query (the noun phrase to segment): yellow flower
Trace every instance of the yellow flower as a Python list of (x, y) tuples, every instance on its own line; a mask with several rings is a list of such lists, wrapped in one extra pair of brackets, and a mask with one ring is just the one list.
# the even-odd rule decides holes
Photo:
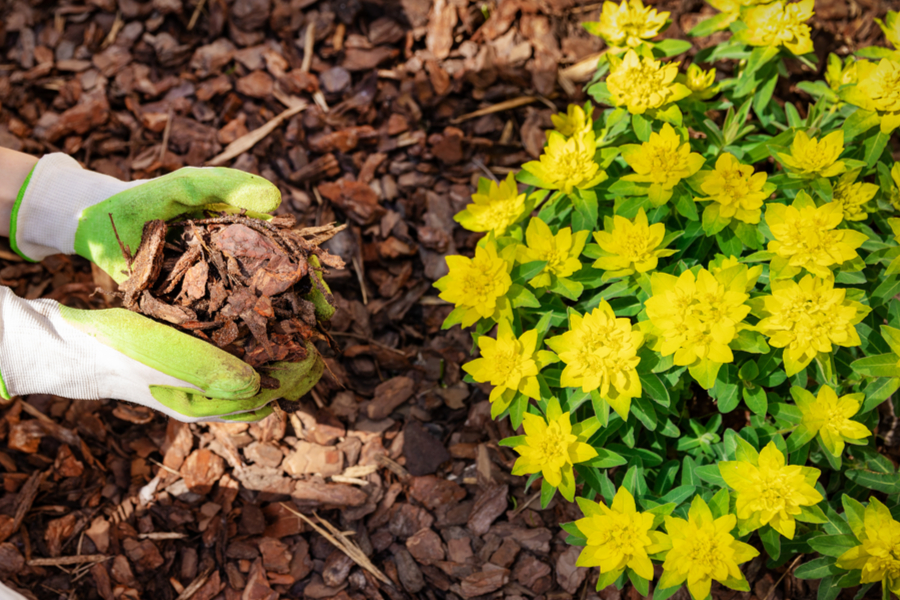
[(510, 173), (505, 181), (494, 182), (484, 178), (479, 179), (478, 190), (472, 197), (472, 204), (467, 205), (465, 209), (455, 215), (454, 219), (469, 231), (480, 232), (488, 232), (493, 231), (500, 237), (510, 228), (531, 212), (534, 206), (534, 200), (526, 200), (526, 194), (519, 194), (514, 174)]
[(622, 157), (636, 173), (623, 176), (623, 180), (649, 184), (648, 198), (654, 206), (660, 206), (670, 199), (673, 194), (672, 190), (681, 180), (691, 176), (700, 170), (705, 160), (699, 153), (692, 153), (689, 142), (683, 141), (670, 124), (664, 123), (659, 133), (651, 132), (649, 140), (641, 145), (626, 145), (621, 148)]
[[(591, 116), (580, 106), (574, 104), (570, 104), (567, 109), (567, 113), (560, 113), (551, 116), (551, 120), (557, 131), (566, 137), (585, 135), (593, 130), (593, 122)], [(588, 110), (592, 110), (589, 103), (587, 103)]]
[(734, 35), (736, 39), (753, 46), (783, 47), (796, 55), (806, 54), (813, 51), (813, 45), (810, 36), (810, 28), (806, 23), (814, 14), (814, 0), (801, 0), (800, 2), (787, 4), (779, 0), (770, 4), (752, 7), (743, 11), (741, 20), (748, 26)]
[(842, 130), (838, 130), (821, 139), (811, 138), (803, 131), (797, 131), (791, 146), (791, 154), (778, 152), (777, 155), (788, 170), (791, 176), (804, 178), (825, 177), (832, 177), (844, 172), (846, 168), (843, 161), (837, 160), (844, 149), (843, 139), (844, 135)]
[(777, 255), (771, 262), (772, 278), (777, 279), (795, 276), (802, 269), (821, 277), (829, 277), (831, 273), (830, 266), (841, 264), (858, 256), (856, 251), (868, 238), (864, 233), (846, 229), (834, 229), (843, 221), (844, 215), (841, 204), (832, 202), (817, 208), (806, 192), (799, 192), (792, 206), (771, 203), (767, 206), (766, 221), (775, 240), (768, 243), (767, 249)]
[(881, 19), (875, 18), (875, 22), (879, 25), (883, 32), (887, 41), (893, 45), (896, 49), (900, 49), (900, 19), (898, 19), (898, 13), (894, 11), (888, 11), (883, 22)]
[(836, 561), (837, 568), (848, 570), (861, 570), (861, 583), (881, 583), (896, 595), (900, 594), (900, 524), (893, 517), (889, 509), (873, 496), (865, 509), (862, 523), (851, 521), (852, 531), (861, 544), (843, 553)]
[(879, 188), (876, 184), (855, 181), (861, 171), (856, 170), (842, 175), (833, 189), (833, 202), (841, 207), (844, 220), (852, 221), (861, 221), (866, 219), (868, 215), (867, 204), (875, 195)]
[(776, 348), (785, 348), (783, 356), (787, 375), (791, 376), (806, 368), (817, 355), (831, 353), (833, 345), (845, 347), (859, 346), (861, 342), (854, 325), (862, 320), (868, 311), (862, 304), (846, 299), (846, 289), (835, 289), (833, 279), (822, 279), (806, 274), (799, 283), (789, 280), (771, 281), (772, 294), (755, 300), (755, 313), (762, 318), (755, 328), (769, 338), (769, 343)]
[(794, 465), (787, 466), (783, 455), (771, 441), (758, 455), (749, 460), (719, 461), (718, 466), (721, 475), (728, 486), (736, 491), (736, 514), (742, 533), (755, 530), (767, 524), (789, 539), (793, 539), (796, 525), (795, 518), (803, 512), (801, 507), (817, 505), (824, 498), (814, 487), (820, 473), (818, 469)]
[(535, 261), (543, 261), (547, 263), (540, 273), (527, 282), (535, 288), (551, 287), (560, 279), (567, 278), (583, 267), (579, 258), (589, 235), (589, 231), (580, 231), (573, 234), (570, 227), (561, 228), (555, 237), (547, 224), (539, 218), (532, 218), (527, 228), (525, 236), (527, 245), (518, 245), (516, 260), (522, 264)]
[(857, 444), (871, 435), (870, 430), (863, 424), (850, 418), (858, 413), (864, 397), (863, 393), (845, 395), (839, 398), (833, 389), (827, 385), (823, 385), (819, 390), (817, 398), (803, 388), (796, 386), (790, 390), (803, 417), (797, 432), (808, 440), (818, 435), (824, 448), (835, 457), (840, 457), (846, 442)]
[(659, 258), (672, 255), (676, 251), (661, 247), (666, 234), (663, 222), (649, 225), (645, 211), (641, 208), (633, 221), (615, 214), (602, 232), (594, 232), (593, 236), (604, 255), (594, 261), (593, 267), (607, 271), (608, 278), (627, 276), (636, 272), (640, 274), (657, 268)]
[(880, 129), (882, 133), (889, 134), (900, 125), (900, 61), (888, 58), (884, 58), (876, 64), (870, 61), (864, 60), (857, 61), (857, 85), (840, 89), (839, 94), (844, 101), (869, 111), (876, 111), (880, 119)]
[(470, 374), (479, 383), (489, 382), (493, 387), (489, 398), (492, 405), (492, 417), (495, 418), (508, 408), (517, 391), (533, 399), (540, 399), (540, 390), (536, 376), (544, 366), (559, 361), (553, 352), (537, 349), (538, 334), (536, 330), (526, 331), (517, 339), (509, 322), (505, 318), (499, 322), (496, 340), (486, 336), (479, 337), (477, 342), (482, 356), (464, 365), (463, 370)]
[(755, 173), (752, 166), (741, 164), (731, 153), (723, 153), (716, 161), (715, 170), (706, 172), (700, 188), (709, 198), (698, 199), (702, 201), (709, 200), (718, 203), (719, 216), (728, 219), (733, 218), (746, 223), (759, 224), (763, 202), (771, 193), (766, 185), (767, 176), (765, 172)]
[(440, 298), (455, 304), (456, 308), (449, 318), (456, 316), (463, 327), (471, 326), (481, 318), (489, 318), (500, 321), (501, 314), (511, 311), (510, 304), (505, 296), (512, 283), (510, 275), (514, 250), (512, 246), (504, 249), (504, 256), (498, 255), (496, 245), (492, 240), (477, 248), (473, 259), (458, 255), (453, 255), (445, 257), (450, 273), (433, 284), (441, 291)]
[(575, 487), (573, 465), (588, 461), (597, 456), (596, 450), (585, 442), (596, 428), (582, 430), (577, 433), (573, 432), (569, 412), (562, 413), (558, 399), (554, 398), (549, 401), (545, 418), (529, 413), (523, 414), (523, 426), (525, 434), (514, 449), (520, 456), (516, 461), (512, 469), (512, 475), (541, 473), (545, 481), (551, 486), (559, 489), (564, 498), (570, 501), (574, 500)]
[(837, 91), (844, 85), (854, 84), (857, 83), (857, 63), (855, 58), (851, 56), (847, 56), (843, 65), (840, 57), (835, 54), (829, 54), (825, 75), (826, 81), (832, 90)]
[(699, 65), (692, 63), (687, 68), (684, 82), (691, 91), (693, 96), (700, 100), (705, 100), (710, 98), (718, 92), (719, 86), (715, 85), (716, 68), (713, 68), (707, 71), (703, 70)]
[(675, 365), (691, 366), (704, 361), (720, 364), (733, 362), (734, 357), (729, 345), (743, 326), (742, 322), (751, 309), (744, 303), (749, 297), (747, 292), (756, 282), (745, 265), (739, 265), (714, 273), (701, 268), (696, 276), (689, 270), (678, 276), (656, 272), (650, 278), (652, 295), (645, 303), (648, 319), (658, 337), (654, 348), (664, 356), (674, 355)]
[(548, 135), (548, 143), (539, 160), (525, 163), (522, 168), (536, 177), (544, 189), (558, 189), (569, 195), (575, 188), (582, 189), (592, 188), (608, 177), (595, 160), (596, 148), (595, 137), (593, 131), (581, 135), (577, 134), (567, 139), (560, 132), (550, 131)]
[(748, 586), (739, 566), (757, 556), (759, 552), (750, 545), (737, 541), (731, 533), (736, 523), (736, 516), (729, 514), (714, 519), (711, 510), (698, 494), (692, 501), (687, 520), (669, 516), (665, 517), (665, 525), (672, 544), (663, 565), (664, 572), (657, 585), (657, 589), (669, 589), (687, 581), (687, 587), (694, 600), (704, 600), (710, 595), (711, 581), (715, 580), (732, 589)]
[(619, 5), (608, 1), (604, 2), (600, 16), (600, 21), (584, 23), (585, 28), (591, 33), (602, 37), (611, 48), (613, 52), (620, 52), (627, 47), (636, 47), (642, 43), (657, 36), (665, 26), (670, 12), (658, 12), (653, 8), (644, 6), (642, 0), (623, 0)]
[(663, 64), (659, 61), (639, 56), (634, 50), (628, 50), (622, 58), (609, 55), (610, 73), (606, 81), (613, 104), (618, 107), (625, 107), (631, 114), (643, 114), (649, 110), (660, 109), (691, 94), (691, 90), (683, 84), (675, 82), (679, 63), (673, 62)]
[(721, 28), (725, 28), (740, 17), (740, 13), (743, 8), (763, 3), (765, 0), (707, 0), (708, 4), (728, 16), (720, 25)]
[(600, 395), (623, 419), (627, 419), (632, 398), (641, 396), (642, 387), (636, 369), (640, 360), (636, 354), (643, 342), (643, 334), (635, 329), (628, 318), (617, 318), (607, 301), (601, 301), (601, 305), (583, 316), (570, 311), (569, 331), (546, 341), (547, 345), (556, 352), (565, 365), (560, 381), (562, 387), (581, 387), (584, 393), (599, 390)]
[(649, 555), (665, 551), (671, 547), (668, 536), (654, 529), (654, 514), (637, 511), (634, 498), (625, 487), (619, 487), (610, 508), (601, 502), (596, 503), (580, 497), (576, 499), (585, 517), (576, 521), (575, 525), (586, 537), (587, 543), (577, 559), (576, 566), (585, 567), (599, 567), (601, 573), (621, 573), (627, 567), (645, 579), (652, 580), (655, 574)]

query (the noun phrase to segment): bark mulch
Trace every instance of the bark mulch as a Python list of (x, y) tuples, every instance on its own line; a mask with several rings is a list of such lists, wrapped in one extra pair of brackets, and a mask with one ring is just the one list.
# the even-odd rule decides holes
[[(258, 424), (182, 424), (138, 406), (113, 401), (78, 402), (47, 395), (16, 398), (0, 407), (0, 578), (35, 598), (202, 600), (466, 598), (637, 598), (635, 589), (593, 591), (597, 572), (575, 567), (578, 549), (566, 546), (558, 524), (580, 517), (577, 507), (555, 501), (541, 511), (535, 490), (508, 474), (516, 456), (496, 442), (512, 434), (507, 423), (490, 421), (487, 389), (460, 381), (472, 342), (469, 332), (439, 329), (451, 308), (437, 298), (431, 283), (446, 273), (445, 255), (471, 252), (478, 238), (453, 222), (481, 176), (501, 177), (540, 153), (552, 113), (578, 100), (603, 45), (579, 25), (597, 19), (601, 5), (562, 0), (199, 0), (76, 0), (60, 3), (12, 0), (0, 4), (0, 145), (32, 153), (67, 152), (91, 169), (127, 180), (158, 176), (183, 166), (225, 165), (259, 174), (279, 186), (285, 200), (277, 213), (307, 227), (350, 224), (322, 246), (348, 266), (327, 274), (338, 309), (330, 331), (340, 350), (318, 343), (328, 365), (323, 379), (291, 415), (280, 411)], [(78, 257), (53, 256), (38, 264), (25, 263), (0, 247), (0, 282), (26, 298), (51, 298), (79, 308), (116, 306), (113, 281)], [(880, 38), (872, 19), (887, 10), (879, 1), (822, 0), (813, 23), (817, 50), (845, 53)], [(800, 599), (814, 595), (816, 584), (766, 569), (760, 558), (749, 564), (750, 594), (713, 589), (715, 598)], [(665, 35), (679, 37), (713, 10), (696, 0), (662, 3), (675, 22)], [(805, 99), (790, 84), (779, 90), (779, 98)], [(814, 76), (797, 66), (797, 80)]]

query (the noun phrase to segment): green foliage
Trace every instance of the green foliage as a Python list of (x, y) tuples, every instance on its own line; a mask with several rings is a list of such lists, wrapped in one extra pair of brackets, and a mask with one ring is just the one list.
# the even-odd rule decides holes
[[(731, 29), (731, 41), (701, 50), (685, 73), (663, 58), (686, 51), (686, 42), (650, 42), (665, 26), (666, 14), (626, 2), (616, 10), (643, 15), (647, 30), (622, 36), (611, 19), (585, 25), (612, 47), (586, 91), (597, 101), (556, 116), (544, 153), (515, 176), (523, 188), (475, 198), (466, 215), (492, 214), (507, 219), (501, 229), (488, 228), (474, 260), (452, 256), (449, 275), (437, 285), (456, 307), (445, 326), (475, 319), (481, 357), (466, 365), (467, 381), (493, 382), (493, 415), (524, 426), (523, 435), (505, 441), (522, 455), (512, 472), (542, 477), (541, 500), (545, 506), (559, 489), (567, 499), (577, 488), (586, 519), (563, 526), (589, 567), (597, 544), (615, 545), (610, 523), (592, 515), (615, 514), (649, 536), (646, 545), (622, 551), (619, 566), (601, 572), (602, 585), (632, 583), (642, 595), (650, 590), (646, 564), (654, 560), (665, 566), (654, 597), (669, 597), (682, 584), (674, 558), (685, 551), (678, 532), (709, 522), (727, 530), (736, 566), (752, 557), (751, 543), (778, 566), (809, 554), (794, 573), (797, 578), (821, 579), (820, 598), (836, 598), (832, 589), (875, 582), (861, 546), (870, 509), (890, 533), (889, 551), (900, 568), (900, 526), (887, 511), (900, 515), (900, 472), (877, 450), (874, 432), (882, 417), (877, 409), (900, 387), (900, 221), (900, 169), (892, 160), (889, 141), (900, 119), (899, 84), (900, 56), (891, 49), (861, 49), (855, 58), (828, 57), (827, 79), (798, 86), (817, 100), (803, 107), (771, 100), (779, 79), (788, 77), (785, 58), (815, 63), (806, 20), (812, 9), (811, 0), (791, 5), (767, 4), (719, 14), (694, 27), (695, 36)], [(793, 38), (768, 38), (760, 24), (778, 11), (796, 20)], [(697, 64), (734, 61), (734, 78), (717, 78)], [(881, 25), (892, 44), (900, 39), (895, 12)], [(708, 580), (687, 585), (696, 600), (708, 595)], [(746, 581), (732, 574), (720, 583), (745, 590)], [(896, 593), (900, 586), (888, 573), (876, 579)]]

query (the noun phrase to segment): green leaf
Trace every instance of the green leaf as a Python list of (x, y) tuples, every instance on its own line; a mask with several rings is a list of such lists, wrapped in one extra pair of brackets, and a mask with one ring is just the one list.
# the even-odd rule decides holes
[(540, 498), (541, 504), (542, 509), (545, 509), (549, 504), (553, 497), (557, 493), (557, 488), (549, 484), (546, 479), (543, 479), (541, 486), (541, 494)]
[(549, 289), (552, 292), (574, 301), (577, 301), (583, 292), (584, 291), (584, 287), (582, 283), (566, 278), (558, 278)]
[(758, 332), (745, 329), (739, 332), (728, 346), (733, 350), (737, 350), (757, 354), (769, 354), (770, 348), (766, 342), (765, 336)]
[(632, 399), (631, 406), (631, 411), (635, 416), (649, 431), (655, 431), (656, 427), (658, 423), (658, 419), (652, 403), (647, 399), (640, 397)]
[(667, 389), (658, 376), (652, 373), (642, 373), (639, 369), (638, 373), (643, 391), (645, 395), (659, 404), (665, 407), (669, 407), (671, 400)]
[(717, 486), (723, 487), (727, 486), (720, 473), (717, 465), (713, 464), (714, 465), (706, 465), (694, 468), (694, 471), (698, 477), (702, 480)]
[(895, 473), (891, 474), (879, 473), (870, 470), (848, 469), (845, 473), (848, 479), (865, 488), (890, 494), (900, 493), (900, 474)]
[(837, 586), (835, 581), (836, 577), (834, 576), (827, 576), (820, 581), (817, 593), (817, 600), (836, 600), (842, 591), (840, 587)]
[(638, 139), (643, 142), (649, 141), (652, 130), (651, 122), (642, 115), (636, 114), (632, 114), (632, 125), (635, 133)]
[[(723, 12), (702, 21), (693, 27), (688, 34), (693, 37), (705, 37), (717, 32), (728, 28), (728, 23), (731, 15)], [(656, 595), (654, 595), (654, 600), (657, 600)]]
[(812, 549), (825, 556), (839, 558), (843, 553), (859, 544), (855, 536), (846, 534), (839, 535), (822, 535), (811, 538), (808, 543)]
[(772, 561), (777, 561), (781, 553), (781, 537), (779, 533), (770, 526), (766, 526), (760, 530), (759, 535), (767, 554)]
[(591, 231), (595, 229), (597, 225), (598, 215), (598, 200), (595, 192), (588, 190), (577, 190), (571, 196), (575, 212), (572, 216), (572, 227), (573, 231)]
[(768, 406), (767, 394), (764, 388), (757, 386), (749, 387), (753, 384), (745, 384), (742, 391), (744, 401), (749, 409), (755, 414), (761, 416), (765, 416)]
[(713, 496), (708, 504), (714, 519), (719, 518), (729, 513), (730, 494), (726, 488), (722, 488)]
[(547, 261), (533, 261), (526, 263), (515, 266), (510, 274), (513, 284), (523, 284), (538, 275), (543, 270), (547, 263)]
[(743, 249), (743, 244), (739, 238), (734, 233), (731, 229), (726, 228), (719, 232), (715, 237), (718, 246), (726, 257), (734, 256), (735, 257), (740, 257)]
[[(654, 588), (652, 600), (667, 600), (679, 591), (683, 586), (680, 584), (666, 589)], [(701, 24), (703, 24), (713, 19), (708, 19)], [(716, 16), (722, 16), (723, 12)]]
[(887, 378), (880, 377), (870, 381), (865, 390), (865, 399), (860, 412), (863, 414), (877, 407), (890, 397), (900, 386), (900, 378), (897, 377)]
[(842, 128), (844, 135), (845, 144), (859, 135), (879, 125), (880, 119), (876, 112), (858, 109), (844, 121)]
[(655, 50), (657, 50), (661, 52), (663, 56), (669, 57), (684, 53), (692, 48), (692, 43), (687, 40), (680, 40), (672, 38), (667, 38), (653, 44)]
[(731, 221), (731, 218), (725, 218), (720, 216), (720, 211), (721, 205), (717, 202), (710, 202), (705, 208), (702, 215), (702, 227), (707, 236), (714, 236), (728, 226)]
[(900, 377), (900, 366), (898, 366), (899, 356), (892, 353), (888, 353), (868, 357), (854, 361), (851, 365), (852, 369), (857, 373), (863, 376), (872, 377)]
[(698, 221), (699, 217), (695, 203), (691, 194), (683, 190), (680, 185), (675, 188), (675, 192), (672, 199), (675, 207), (678, 213), (692, 221)]
[(533, 308), (540, 308), (541, 304), (530, 290), (519, 284), (514, 284), (510, 286), (507, 296), (510, 301), (513, 308), (520, 308), (524, 307)]
[(801, 565), (795, 569), (794, 576), (799, 579), (821, 579), (830, 575), (841, 574), (845, 572), (835, 566), (836, 559), (833, 557), (825, 556), (816, 558)]
[(649, 595), (649, 581), (635, 573), (632, 569), (626, 567), (626, 572), (635, 589), (641, 596), (646, 597)]
[(864, 145), (864, 154), (863, 159), (868, 167), (872, 168), (879, 159), (884, 151), (890, 138), (890, 134), (883, 133), (879, 130), (876, 134), (867, 139)]
[(649, 189), (648, 185), (625, 180), (623, 179), (619, 179), (608, 187), (608, 192), (616, 196), (646, 196)]

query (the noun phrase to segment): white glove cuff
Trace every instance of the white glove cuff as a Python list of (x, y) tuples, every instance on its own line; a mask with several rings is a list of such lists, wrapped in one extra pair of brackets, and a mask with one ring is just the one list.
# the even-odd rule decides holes
[(86, 208), (101, 202), (122, 191), (143, 183), (143, 179), (127, 183), (110, 176), (83, 169), (77, 161), (66, 154), (54, 153), (43, 156), (35, 166), (13, 213), (11, 226), (14, 248), (26, 258), (37, 261), (56, 253), (74, 254), (75, 236), (82, 211)]
[(190, 418), (173, 410), (157, 401), (150, 392), (150, 385), (170, 386), (194, 389), (203, 394), (201, 389), (189, 383), (156, 370), (117, 351), (71, 325), (62, 318), (58, 302), (48, 300), (23, 300), (4, 287), (0, 287), (0, 374), (10, 396), (37, 393), (51, 394), (73, 399), (90, 400), (109, 398), (129, 401), (160, 411), (181, 421), (197, 421), (209, 419)]

